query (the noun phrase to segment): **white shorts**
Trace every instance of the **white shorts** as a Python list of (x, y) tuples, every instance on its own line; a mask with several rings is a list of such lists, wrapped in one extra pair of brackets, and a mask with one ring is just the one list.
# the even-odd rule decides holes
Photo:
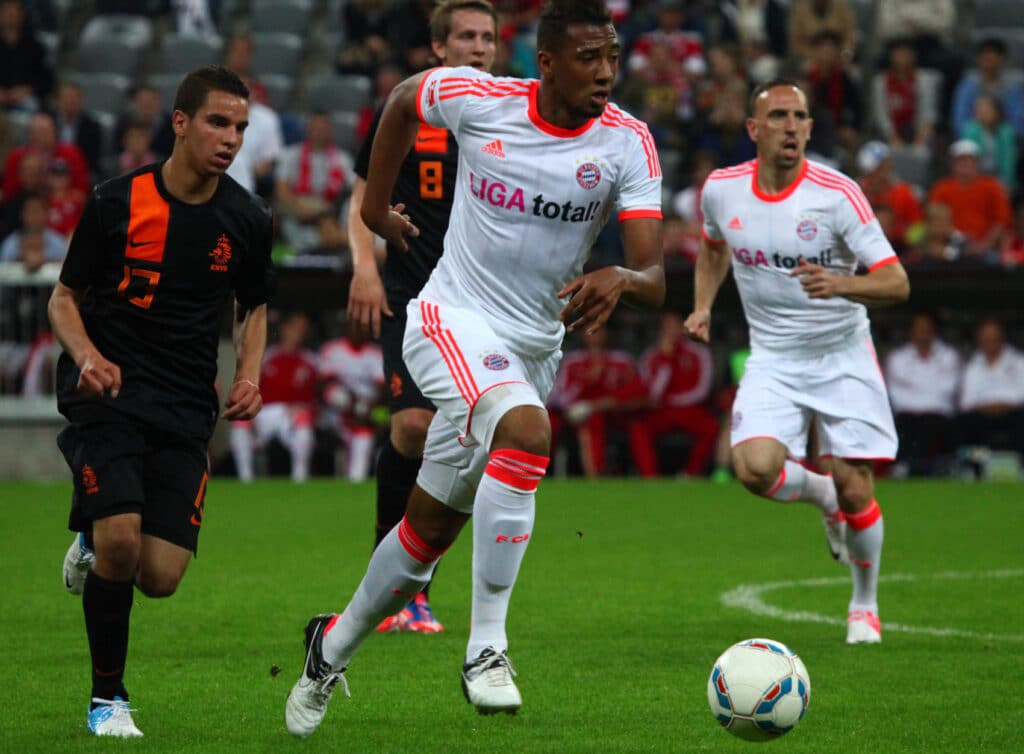
[(429, 428), (417, 484), (432, 496), (457, 510), (471, 512), (475, 489), (486, 465), (493, 435), (499, 421), (513, 407), (528, 405), (542, 409), (553, 384), (561, 354), (557, 351), (539, 360), (514, 353), (482, 316), (475, 310), (413, 298), (407, 306), (407, 322), (403, 344), (403, 360), (422, 394), (439, 409)]
[(296, 429), (312, 426), (313, 414), (307, 406), (284, 403), (273, 403), (263, 406), (258, 414), (252, 419), (252, 425), (257, 442), (261, 446), (276, 438), (285, 446), (289, 446), (291, 437)]
[(810, 357), (798, 357), (762, 352), (753, 354), (747, 361), (733, 407), (731, 442), (733, 446), (755, 438), (774, 438), (786, 446), (791, 457), (802, 460), (806, 455), (810, 422), (815, 421), (819, 455), (851, 459), (894, 459), (897, 451), (897, 438), (885, 384), (870, 336), (855, 341), (849, 348)]

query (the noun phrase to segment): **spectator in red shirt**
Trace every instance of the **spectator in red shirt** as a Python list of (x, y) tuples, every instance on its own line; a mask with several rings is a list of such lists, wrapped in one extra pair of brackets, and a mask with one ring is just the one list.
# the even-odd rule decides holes
[(557, 396), (565, 418), (575, 430), (578, 442), (581, 465), (585, 476), (593, 478), (603, 475), (606, 468), (608, 431), (614, 430), (625, 431), (630, 437), (631, 448), (634, 452), (634, 463), (639, 468), (640, 464), (635, 452), (639, 433), (643, 431), (639, 424), (643, 418), (638, 410), (649, 406), (647, 392), (631, 356), (623, 351), (607, 349), (607, 331), (602, 328), (596, 332), (584, 334), (584, 349), (568, 353), (562, 363), (553, 393)]
[(658, 465), (655, 444), (658, 439), (672, 432), (680, 432), (692, 438), (693, 445), (682, 472), (690, 477), (703, 474), (714, 451), (720, 423), (707, 405), (713, 382), (713, 363), (710, 348), (687, 339), (683, 316), (673, 312), (665, 312), (662, 317), (657, 344), (646, 352), (641, 360), (640, 373), (647, 385), (653, 407), (640, 426), (642, 430), (633, 441), (641, 474), (648, 477), (658, 475)]
[(893, 175), (893, 164), (889, 147), (881, 141), (872, 141), (865, 144), (858, 152), (857, 163), (860, 173), (859, 184), (876, 213), (883, 207), (889, 207), (892, 213), (892, 228), (886, 234), (894, 247), (901, 255), (922, 234), (924, 217), (921, 205), (913, 187)]
[(287, 448), (291, 456), (291, 477), (293, 481), (304, 481), (309, 475), (314, 443), (314, 413), (318, 389), (318, 372), (316, 356), (304, 347), (310, 328), (310, 322), (306, 314), (295, 312), (282, 318), (278, 327), (279, 343), (267, 350), (262, 367), (260, 390), (263, 400), (263, 408), (254, 420), (232, 422), (230, 442), (239, 479), (246, 483), (254, 478), (254, 449), (276, 439)]
[(88, 192), (90, 188), (89, 174), (86, 162), (79, 148), (73, 144), (58, 141), (54, 118), (46, 112), (38, 112), (33, 114), (29, 122), (27, 143), (12, 150), (8, 155), (4, 169), (2, 190), (5, 200), (16, 195), (22, 189), (19, 167), (26, 154), (36, 152), (43, 155), (47, 164), (57, 159), (62, 159), (67, 163), (71, 176), (73, 186), (83, 192)]
[(84, 209), (85, 194), (71, 185), (70, 168), (64, 160), (58, 159), (50, 163), (47, 178), (48, 227), (66, 238), (70, 238)]
[(981, 174), (979, 168), (979, 148), (975, 142), (961, 138), (950, 146), (951, 175), (934, 183), (928, 201), (947, 205), (952, 210), (954, 227), (967, 237), (966, 257), (982, 261), (997, 261), (995, 257), (1011, 227), (1012, 210), (1009, 197), (1001, 182), (997, 178)]

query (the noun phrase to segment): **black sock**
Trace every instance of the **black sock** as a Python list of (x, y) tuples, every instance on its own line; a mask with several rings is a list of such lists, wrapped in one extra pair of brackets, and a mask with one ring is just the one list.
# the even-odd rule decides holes
[(94, 550), (93, 534), (91, 529), (84, 531), (84, 543), (87, 549)]
[(414, 486), (421, 462), (419, 458), (410, 459), (397, 452), (388, 436), (380, 451), (376, 462), (377, 504), (377, 517), (374, 550), (391, 529), (399, 523), (404, 515), (410, 494)]
[(120, 696), (127, 701), (128, 696), (123, 683), (123, 679), (128, 646), (130, 613), (133, 599), (133, 585), (131, 581), (121, 582), (105, 580), (90, 569), (87, 575), (82, 602), (92, 662), (92, 697), (110, 699)]

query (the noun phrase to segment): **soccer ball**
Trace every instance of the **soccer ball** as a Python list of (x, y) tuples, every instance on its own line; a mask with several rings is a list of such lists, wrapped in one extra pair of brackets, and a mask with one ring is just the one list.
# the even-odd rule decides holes
[(800, 657), (782, 643), (768, 639), (754, 638), (734, 644), (715, 661), (707, 686), (709, 705), (718, 722), (731, 733), (746, 740), (761, 741), (777, 738), (792, 730), (803, 717), (810, 700), (811, 687), (808, 673)]

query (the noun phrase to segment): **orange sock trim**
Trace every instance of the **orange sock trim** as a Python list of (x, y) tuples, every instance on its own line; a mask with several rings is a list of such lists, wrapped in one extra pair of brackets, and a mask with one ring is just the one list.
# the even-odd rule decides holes
[(432, 563), (441, 557), (447, 549), (436, 549), (427, 544), (412, 528), (408, 522), (405, 516), (398, 525), (398, 537), (403, 547), (410, 556), (422, 563)]
[(550, 458), (508, 448), (502, 448), (491, 452), (488, 463), (484, 473), (514, 488), (527, 492), (535, 491), (546, 472)]
[(865, 509), (856, 513), (845, 513), (846, 523), (857, 532), (868, 528), (875, 524), (881, 517), (881, 509), (876, 500), (874, 498)]

